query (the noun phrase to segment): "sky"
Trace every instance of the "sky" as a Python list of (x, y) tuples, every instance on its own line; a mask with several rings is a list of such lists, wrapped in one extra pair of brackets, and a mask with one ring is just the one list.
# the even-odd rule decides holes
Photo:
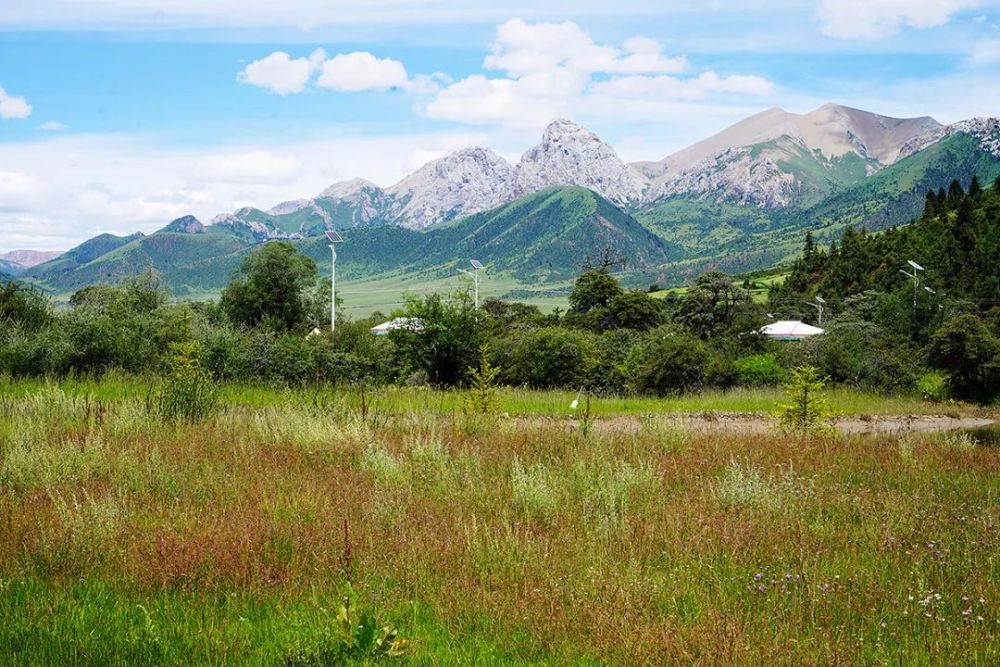
[(754, 113), (776, 106), (803, 113), (831, 101), (891, 116), (932, 116), (944, 123), (1000, 113), (1000, 0), (834, 0), (660, 1), (299, 0), (0, 0), (0, 252), (16, 249), (64, 250), (100, 233), (152, 232), (184, 214), (205, 220), (250, 204), (266, 210), (281, 201), (314, 196), (333, 182), (361, 176), (386, 187), (428, 161), (467, 145), (491, 147), (512, 161), (537, 142), (546, 123), (567, 116), (593, 129), (627, 160), (658, 160)]

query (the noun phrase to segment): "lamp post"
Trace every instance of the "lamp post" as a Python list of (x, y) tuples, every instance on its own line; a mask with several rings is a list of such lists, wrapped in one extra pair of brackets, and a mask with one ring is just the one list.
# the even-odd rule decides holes
[(459, 268), (458, 271), (467, 275), (472, 276), (474, 284), (474, 301), (475, 307), (478, 311), (479, 303), (479, 288), (480, 280), (479, 273), (485, 266), (478, 260), (472, 258), (469, 263), (474, 267), (472, 271)]
[(815, 302), (808, 302), (809, 305), (817, 309), (818, 313), (818, 324), (822, 326), (824, 308), (826, 301), (822, 297), (817, 295), (815, 298)]
[(914, 310), (916, 310), (917, 302), (917, 294), (919, 286), (919, 281), (918, 272), (924, 270), (924, 267), (911, 260), (907, 260), (907, 263), (911, 269), (912, 273), (904, 269), (900, 269), (900, 272), (913, 280), (914, 289), (913, 300), (913, 304)]
[(330, 329), (332, 335), (335, 331), (336, 304), (335, 281), (335, 271), (337, 255), (335, 247), (335, 244), (344, 242), (344, 239), (335, 230), (328, 230), (326, 234), (331, 252), (332, 261), (331, 262), (331, 322)]

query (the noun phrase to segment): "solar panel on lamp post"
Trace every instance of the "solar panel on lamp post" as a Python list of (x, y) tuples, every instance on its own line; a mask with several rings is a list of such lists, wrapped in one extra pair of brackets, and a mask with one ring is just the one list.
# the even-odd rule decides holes
[(912, 279), (914, 284), (913, 305), (914, 311), (916, 310), (917, 302), (917, 294), (919, 286), (919, 281), (918, 272), (924, 270), (924, 267), (911, 260), (907, 260), (907, 264), (911, 268), (912, 273), (904, 269), (900, 269), (900, 273), (904, 274)]
[(333, 230), (327, 230), (326, 235), (328, 240), (332, 258), (331, 267), (331, 334), (335, 333), (336, 311), (335, 274), (336, 261), (337, 257), (335, 246), (336, 243), (343, 243), (344, 241), (340, 234)]
[(479, 272), (484, 269), (484, 265), (477, 259), (471, 259), (469, 263), (473, 266), (473, 271), (459, 268), (458, 271), (467, 275), (472, 276), (474, 284), (474, 302), (476, 310), (478, 310), (479, 304), (479, 283), (480, 281)]
[(823, 317), (823, 313), (826, 302), (821, 296), (817, 295), (815, 298), (815, 302), (808, 302), (810, 306), (816, 308), (818, 312), (818, 325), (822, 326)]

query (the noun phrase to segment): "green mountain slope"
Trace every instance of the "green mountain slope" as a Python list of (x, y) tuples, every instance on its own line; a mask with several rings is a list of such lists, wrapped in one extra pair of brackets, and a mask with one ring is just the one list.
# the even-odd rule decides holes
[[(668, 263), (663, 269), (667, 282), (685, 279), (707, 268), (715, 268), (729, 272), (741, 272), (765, 268), (794, 258), (800, 249), (805, 230), (812, 229), (820, 241), (832, 241), (848, 226), (877, 230), (909, 223), (920, 215), (927, 190), (946, 187), (954, 178), (967, 185), (974, 174), (984, 183), (991, 183), (1000, 172), (1000, 159), (983, 150), (976, 138), (964, 133), (956, 133), (859, 181), (836, 188), (816, 204), (802, 208), (770, 209), (715, 202), (706, 198), (675, 197), (659, 201), (633, 212), (637, 219), (668, 242), (678, 245), (686, 252), (681, 260)], [(863, 163), (844, 165), (843, 182), (851, 181), (850, 173)]]
[[(666, 243), (626, 213), (589, 190), (578, 187), (560, 187), (540, 191), (493, 210), (468, 217), (421, 232), (399, 227), (363, 227), (344, 232), (348, 242), (338, 248), (338, 274), (346, 280), (390, 274), (421, 273), (440, 275), (453, 273), (455, 264), (474, 256), (490, 266), (490, 271), (505, 274), (519, 282), (532, 283), (561, 280), (576, 274), (588, 256), (596, 257), (606, 246), (628, 260), (627, 270), (654, 275), (660, 264), (683, 255), (682, 250)], [(92, 283), (114, 282), (151, 268), (161, 274), (176, 295), (218, 291), (230, 278), (244, 256), (258, 244), (227, 225), (202, 226), (187, 218), (175, 221), (159, 232), (112, 247), (109, 251), (81, 264), (78, 260), (92, 257), (94, 244), (66, 253), (73, 268), (57, 261), (38, 267), (31, 278), (46, 289), (65, 294)], [(329, 248), (323, 235), (294, 241), (303, 251), (322, 263), (328, 262)]]
[(947, 188), (953, 178), (967, 184), (975, 174), (981, 182), (990, 183), (1000, 174), (1000, 159), (980, 149), (978, 140), (968, 134), (956, 133), (876, 173), (867, 179), (829, 197), (805, 213), (816, 227), (834, 226), (839, 229), (848, 225), (863, 226), (873, 231), (907, 223), (919, 217), (923, 209), (925, 194), (930, 189)]

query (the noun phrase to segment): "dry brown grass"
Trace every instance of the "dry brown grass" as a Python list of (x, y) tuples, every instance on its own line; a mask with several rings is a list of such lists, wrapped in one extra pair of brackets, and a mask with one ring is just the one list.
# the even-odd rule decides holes
[[(0, 580), (39, 581), (58, 590), (78, 580), (108, 582), (127, 600), (182, 594), (188, 606), (231, 592), (286, 604), (337, 588), (348, 573), (365, 601), (392, 619), (415, 641), (410, 660), (433, 662), (454, 660), (577, 662), (588, 658), (615, 664), (996, 664), (998, 653), (1000, 449), (957, 446), (941, 435), (857, 437), (784, 438), (762, 433), (684, 433), (672, 422), (648, 420), (637, 430), (597, 429), (585, 438), (562, 422), (507, 423), (476, 435), (444, 416), (406, 415), (373, 427), (352, 415), (333, 417), (305, 408), (230, 409), (200, 426), (177, 426), (142, 418), (139, 405), (122, 401), (99, 406), (53, 393), (12, 404), (2, 418), (0, 461)], [(204, 655), (254, 656), (254, 639), (228, 640), (222, 632)], [(348, 521), (351, 565), (345, 574), (343, 522)]]

